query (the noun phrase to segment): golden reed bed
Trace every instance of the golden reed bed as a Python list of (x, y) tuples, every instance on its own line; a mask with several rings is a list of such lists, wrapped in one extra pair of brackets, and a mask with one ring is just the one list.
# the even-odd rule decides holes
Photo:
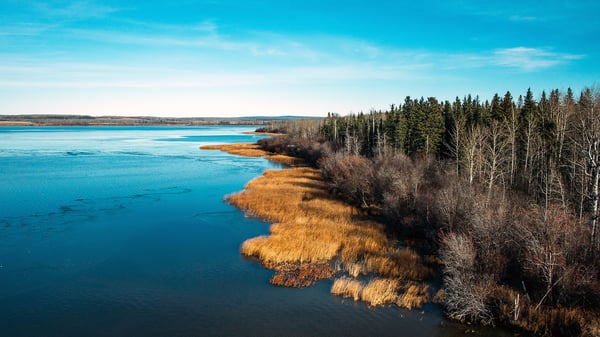
[[(396, 242), (386, 236), (383, 225), (367, 218), (360, 210), (337, 199), (330, 194), (317, 169), (299, 167), (282, 170), (270, 170), (247, 184), (244, 191), (227, 197), (228, 202), (251, 215), (273, 223), (270, 228), (270, 234), (250, 239), (242, 243), (241, 254), (258, 258), (265, 267), (277, 271), (270, 282), (276, 285), (300, 287), (312, 285), (315, 281), (336, 277), (331, 292), (337, 295), (364, 301), (370, 305), (394, 304), (406, 308), (416, 308), (429, 301), (428, 287), (422, 282), (432, 274), (431, 268), (425, 266), (421, 257), (410, 249), (399, 249)], [(217, 148), (234, 154), (273, 158), (254, 144), (233, 144)], [(217, 149), (212, 146), (207, 149)]]
[(204, 145), (199, 148), (202, 150), (220, 150), (231, 154), (250, 157), (264, 157), (269, 160), (286, 165), (291, 166), (298, 165), (302, 163), (300, 159), (288, 156), (270, 153), (261, 149), (259, 145), (255, 143), (236, 143), (234, 144)]

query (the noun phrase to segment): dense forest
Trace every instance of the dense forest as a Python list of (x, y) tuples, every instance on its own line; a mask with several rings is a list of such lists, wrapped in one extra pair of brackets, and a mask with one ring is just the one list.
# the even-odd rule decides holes
[(467, 322), (514, 325), (540, 334), (557, 336), (600, 335), (600, 242), (598, 228), (600, 181), (600, 92), (594, 88), (585, 88), (576, 97), (572, 90), (543, 92), (536, 98), (531, 90), (515, 99), (510, 92), (484, 101), (470, 95), (441, 103), (434, 97), (415, 99), (407, 97), (401, 105), (391, 105), (389, 110), (341, 116), (331, 113), (321, 121), (301, 121), (279, 124), (275, 128), (285, 130), (287, 136), (261, 141), (264, 148), (276, 152), (285, 152), (302, 157), (319, 168), (335, 194), (385, 222), (391, 232), (438, 258), (443, 284), (436, 297), (445, 307), (450, 318)]

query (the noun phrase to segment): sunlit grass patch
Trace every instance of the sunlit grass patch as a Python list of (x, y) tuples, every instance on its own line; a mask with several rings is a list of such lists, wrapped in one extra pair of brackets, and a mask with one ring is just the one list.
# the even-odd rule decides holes
[(419, 255), (410, 249), (406, 248), (404, 249), (398, 249), (386, 255), (369, 255), (365, 257), (365, 270), (382, 276), (398, 278), (404, 280), (414, 280), (419, 281), (427, 278), (434, 274), (432, 270), (424, 265)]
[(406, 309), (420, 308), (430, 300), (427, 284), (408, 283), (403, 285), (401, 280), (390, 278), (375, 278), (366, 284), (354, 278), (344, 276), (335, 280), (330, 291), (334, 295), (352, 298), (356, 301), (361, 300), (367, 303), (371, 306), (378, 306), (388, 304), (393, 304)]
[(335, 280), (331, 289), (331, 293), (334, 295), (352, 298), (356, 301), (360, 300), (360, 296), (363, 288), (364, 288), (364, 284), (357, 280), (350, 278), (346, 277), (342, 277)]
[(385, 304), (395, 304), (398, 300), (398, 293), (400, 286), (400, 281), (396, 279), (380, 278), (375, 278), (368, 283), (363, 289), (361, 293), (361, 300), (372, 306), (377, 306)]
[(271, 136), (272, 137), (279, 136), (283, 135), (281, 133), (265, 132), (249, 131), (245, 131), (247, 132), (241, 132), (244, 134), (250, 134), (254, 135), (255, 134), (260, 135)]
[(205, 145), (200, 147), (201, 150), (220, 150), (230, 154), (251, 157), (263, 157), (274, 162), (290, 166), (300, 165), (304, 162), (301, 159), (285, 155), (273, 154), (264, 150), (257, 143), (235, 143), (233, 144)]
[(294, 166), (303, 164), (304, 161), (298, 158), (293, 157), (285, 155), (278, 154), (276, 155), (269, 155), (265, 157), (267, 159), (273, 162), (279, 163), (290, 166)]
[(247, 240), (242, 245), (241, 252), (245, 255), (258, 257), (266, 266), (275, 266), (279, 264), (298, 263), (325, 263), (330, 261), (336, 256), (339, 249), (339, 243), (322, 236), (319, 232), (313, 230), (309, 227), (293, 224), (281, 224), (276, 227), (279, 232), (268, 236), (263, 236)]
[(264, 156), (269, 155), (269, 152), (262, 150), (258, 144), (252, 143), (236, 143), (232, 144), (206, 145), (200, 147), (201, 150), (220, 150), (231, 154), (252, 157), (260, 157)]

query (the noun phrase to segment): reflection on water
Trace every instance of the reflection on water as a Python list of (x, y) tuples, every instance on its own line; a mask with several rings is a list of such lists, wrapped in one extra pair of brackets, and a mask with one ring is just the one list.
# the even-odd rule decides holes
[(2, 335), (9, 336), (482, 336), (509, 336), (505, 331), (487, 330), (467, 334), (464, 326), (444, 321), (439, 307), (430, 305), (419, 311), (407, 311), (391, 307), (371, 309), (362, 304), (329, 295), (331, 280), (308, 289), (274, 288), (267, 283), (272, 273), (239, 255), (239, 246), (247, 238), (266, 233), (269, 226), (259, 221), (248, 218), (222, 201), (224, 196), (243, 188), (244, 184), (267, 169), (278, 167), (259, 158), (239, 158), (216, 151), (198, 151), (199, 145), (255, 140), (260, 136), (239, 134), (249, 128), (225, 127), (163, 128), (34, 128), (0, 128), (0, 206), (0, 311)]

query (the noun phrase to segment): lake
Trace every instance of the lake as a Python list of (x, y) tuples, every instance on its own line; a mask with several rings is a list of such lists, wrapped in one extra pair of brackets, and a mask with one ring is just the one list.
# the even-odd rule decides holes
[(306, 289), (277, 288), (268, 284), (272, 272), (239, 254), (239, 247), (244, 240), (268, 232), (268, 224), (248, 217), (223, 201), (224, 196), (241, 190), (246, 183), (266, 170), (282, 168), (261, 158), (236, 157), (219, 151), (199, 151), (199, 145), (256, 141), (262, 136), (241, 134), (254, 128), (247, 127), (0, 127), (0, 336), (381, 336), (512, 336), (508, 331), (477, 328), (475, 333), (465, 333), (473, 328), (446, 321), (439, 306), (429, 304), (421, 310), (409, 311), (392, 307), (372, 309), (363, 304), (329, 295), (331, 280)]

